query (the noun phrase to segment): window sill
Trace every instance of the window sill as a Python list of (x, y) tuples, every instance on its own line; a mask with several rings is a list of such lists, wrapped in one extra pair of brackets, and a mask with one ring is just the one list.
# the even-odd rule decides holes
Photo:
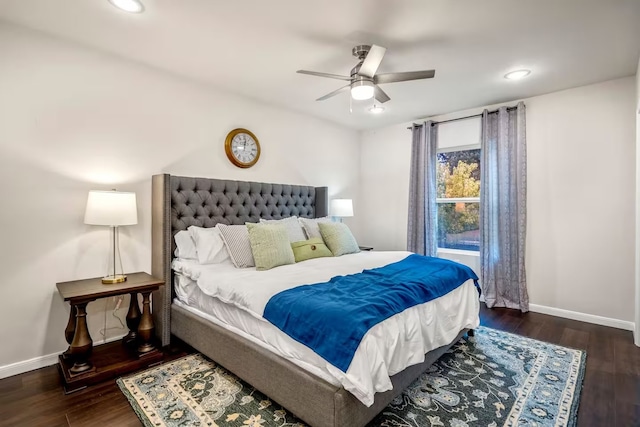
[(460, 250), (458, 249), (438, 248), (437, 251), (438, 253), (459, 255), (472, 256), (479, 257), (480, 255), (479, 251)]

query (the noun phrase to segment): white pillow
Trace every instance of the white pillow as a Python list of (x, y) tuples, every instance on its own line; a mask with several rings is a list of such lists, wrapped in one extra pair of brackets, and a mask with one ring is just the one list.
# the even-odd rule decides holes
[(306, 234), (306, 239), (317, 238), (322, 238), (318, 225), (317, 226), (318, 222), (332, 222), (330, 217), (326, 217), (316, 218), (299, 218), (299, 221), (303, 228)]
[(260, 219), (260, 223), (269, 224), (275, 224), (284, 226), (287, 232), (288, 238), (291, 243), (296, 242), (307, 240), (301, 225), (296, 216), (285, 218), (277, 220), (270, 220)]
[(174, 239), (176, 244), (176, 248), (174, 254), (176, 258), (194, 260), (198, 260), (198, 256), (196, 247), (195, 242), (192, 237), (190, 232), (186, 230), (182, 230), (175, 234)]
[(206, 228), (191, 226), (188, 229), (195, 244), (197, 252), (197, 258), (200, 264), (218, 264), (224, 262), (229, 258), (229, 254), (225, 246), (219, 231), (218, 227)]
[(252, 251), (248, 230), (246, 225), (232, 225), (218, 224), (217, 227), (220, 231), (223, 240), (235, 267), (240, 268), (255, 267), (255, 262)]

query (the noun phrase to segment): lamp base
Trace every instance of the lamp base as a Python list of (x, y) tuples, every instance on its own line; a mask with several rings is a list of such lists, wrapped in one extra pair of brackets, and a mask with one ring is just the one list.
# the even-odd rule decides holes
[(126, 275), (108, 275), (110, 276), (103, 277), (101, 281), (104, 284), (115, 284), (124, 282), (128, 279)]

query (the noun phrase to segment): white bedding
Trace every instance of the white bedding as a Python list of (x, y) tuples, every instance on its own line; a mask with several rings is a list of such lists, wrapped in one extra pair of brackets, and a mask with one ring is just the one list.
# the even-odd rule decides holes
[(172, 267), (176, 272), (176, 292), (180, 300), (189, 306), (191, 310), (206, 313), (205, 317), (259, 343), (274, 352), (333, 384), (339, 384), (356, 396), (364, 405), (371, 406), (376, 392), (382, 392), (393, 388), (389, 377), (409, 366), (423, 361), (425, 353), (452, 341), (462, 328), (476, 328), (479, 324), (479, 305), (477, 292), (471, 280), (441, 298), (408, 309), (372, 327), (363, 338), (346, 373), (331, 365), (307, 347), (292, 339), (262, 317), (265, 306), (272, 296), (284, 290), (304, 284), (324, 282), (337, 275), (350, 274), (392, 263), (408, 256), (409, 252), (387, 252), (373, 251), (332, 258), (320, 258), (259, 272), (252, 268), (238, 269), (230, 264), (202, 265), (192, 261), (174, 260)]

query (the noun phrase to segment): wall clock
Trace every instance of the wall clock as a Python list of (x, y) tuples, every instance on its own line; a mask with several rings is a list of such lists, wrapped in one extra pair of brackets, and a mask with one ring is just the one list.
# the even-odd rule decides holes
[(258, 139), (253, 133), (246, 129), (239, 128), (231, 131), (227, 136), (225, 142), (225, 151), (230, 161), (239, 168), (248, 168), (256, 164), (260, 157), (261, 149)]

